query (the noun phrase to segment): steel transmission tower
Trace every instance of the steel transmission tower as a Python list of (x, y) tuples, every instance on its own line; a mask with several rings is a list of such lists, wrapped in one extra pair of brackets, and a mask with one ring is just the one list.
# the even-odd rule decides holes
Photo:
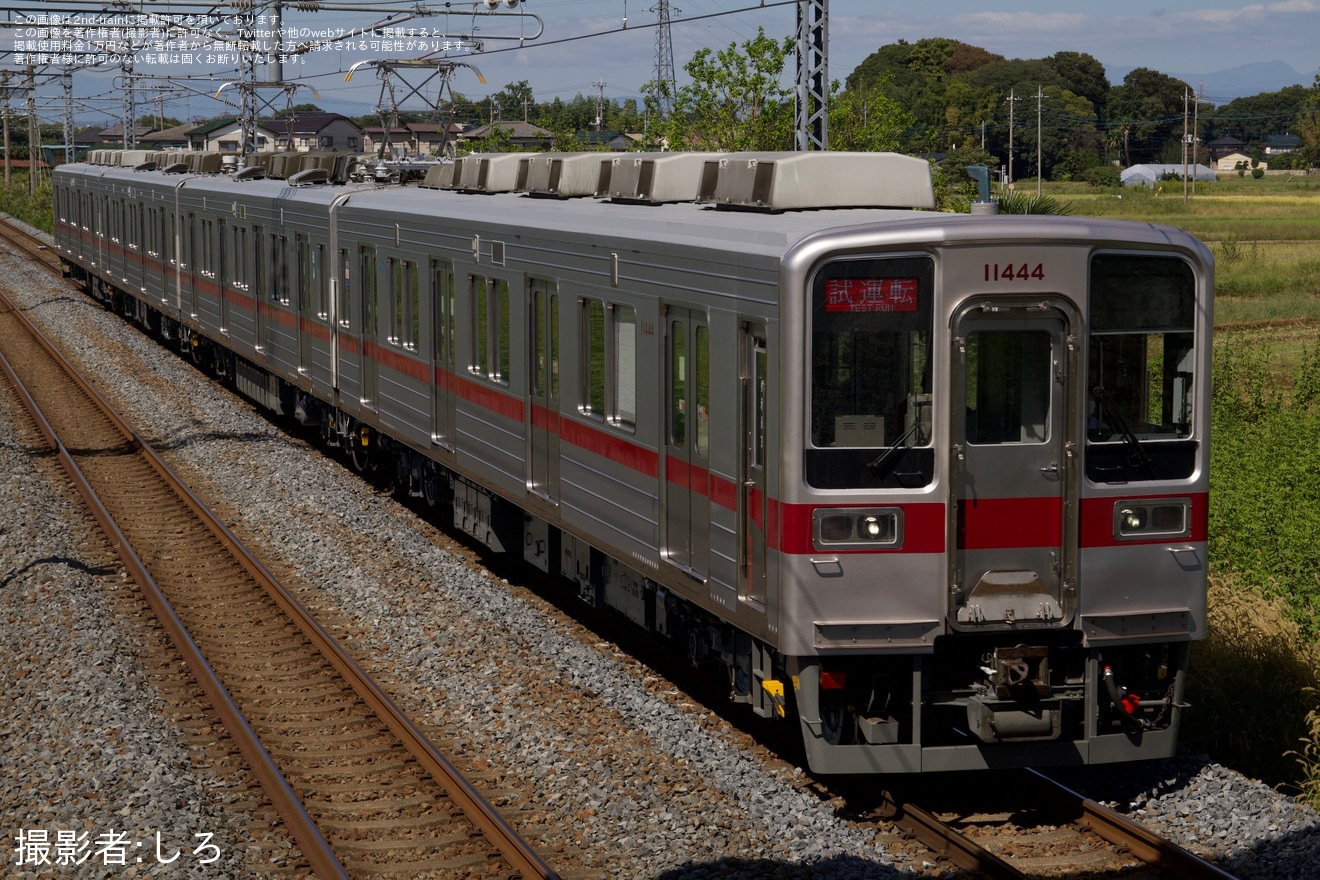
[(655, 103), (662, 116), (669, 116), (672, 111), (676, 87), (670, 22), (671, 8), (668, 0), (657, 0), (656, 6), (652, 9), (657, 15), (658, 24), (656, 34), (656, 42), (653, 80), (655, 84)]
[(828, 72), (828, 0), (800, 0), (797, 4), (797, 75), (795, 109), (795, 150), (828, 150), (827, 120), (829, 83)]

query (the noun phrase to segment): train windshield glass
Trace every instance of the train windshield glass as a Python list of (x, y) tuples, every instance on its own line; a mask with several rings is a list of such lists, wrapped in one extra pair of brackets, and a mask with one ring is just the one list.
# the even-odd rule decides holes
[(1091, 273), (1087, 400), (1088, 477), (1101, 482), (1189, 477), (1194, 467), (1194, 447), (1191, 441), (1195, 374), (1195, 279), (1190, 265), (1175, 257), (1112, 254), (1094, 257)]
[(930, 349), (933, 320), (933, 262), (928, 256), (899, 258), (838, 260), (823, 267), (812, 281), (811, 345), (811, 435), (806, 457), (807, 482), (822, 488), (853, 488), (926, 485), (932, 476), (931, 430)]

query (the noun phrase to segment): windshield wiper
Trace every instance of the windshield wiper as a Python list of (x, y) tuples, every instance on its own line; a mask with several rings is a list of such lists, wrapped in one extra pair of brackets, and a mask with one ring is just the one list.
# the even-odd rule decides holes
[(921, 428), (921, 420), (917, 417), (893, 445), (884, 450), (879, 456), (866, 465), (876, 477), (884, 477), (884, 466), (899, 452), (911, 448), (906, 442)]
[(1154, 479), (1152, 471), (1154, 463), (1106, 391), (1101, 385), (1092, 388), (1092, 396), (1100, 405), (1103, 415), (1110, 425), (1117, 429), (1128, 449), (1128, 463), (1148, 479)]

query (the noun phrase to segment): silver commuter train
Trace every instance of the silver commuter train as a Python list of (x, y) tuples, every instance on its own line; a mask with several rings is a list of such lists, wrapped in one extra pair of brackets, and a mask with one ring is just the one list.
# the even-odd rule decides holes
[(361, 468), (391, 467), (398, 486), (452, 510), (456, 527), (573, 582), (583, 599), (615, 610), (727, 675), (732, 696), (764, 716), (796, 716), (815, 772), (916, 772), (1114, 762), (1171, 755), (1179, 728), (1188, 645), (1205, 634), (1212, 256), (1200, 241), (1176, 229), (1090, 218), (935, 214), (926, 163), (893, 155), (787, 154), (547, 156), (472, 156), (421, 186), (199, 172), (192, 166), (66, 164), (55, 170), (55, 237), (70, 273), (123, 312), (182, 345), (261, 404), (316, 425)]

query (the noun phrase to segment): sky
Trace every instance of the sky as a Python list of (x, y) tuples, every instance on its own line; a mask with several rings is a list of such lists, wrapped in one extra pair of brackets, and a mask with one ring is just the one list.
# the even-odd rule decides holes
[[(1062, 50), (1088, 53), (1104, 63), (1116, 84), (1131, 67), (1149, 67), (1196, 84), (1194, 77), (1251, 64), (1282, 62), (1298, 74), (1293, 81), (1311, 85), (1319, 65), (1320, 0), (1287, 0), (1248, 4), (1202, 0), (1110, 0), (1106, 3), (1047, 0), (961, 2), (954, 0), (890, 3), (873, 0), (829, 0), (829, 76), (842, 80), (872, 51), (891, 42), (951, 37), (1009, 58), (1044, 58)], [(448, 53), (482, 72), (485, 85), (471, 68), (460, 68), (451, 87), (469, 97), (480, 97), (526, 79), (538, 101), (601, 94), (615, 101), (638, 96), (655, 71), (657, 0), (527, 0), (515, 8), (473, 16), (471, 2), (453, 1), (449, 15), (397, 23), (397, 28), (421, 27), (462, 38), (476, 27), (485, 51)], [(684, 80), (683, 66), (698, 47), (722, 48), (754, 37), (759, 27), (776, 39), (795, 33), (794, 4), (783, 0), (670, 0), (673, 61), (680, 86)], [(382, 100), (382, 85), (372, 68), (359, 69), (347, 83), (344, 74), (356, 63), (382, 57), (417, 58), (439, 42), (432, 38), (426, 46), (387, 53), (357, 46), (313, 52), (284, 67), (284, 76), (309, 85), (296, 98), (352, 115), (368, 113)], [(142, 104), (162, 93), (166, 115), (186, 120), (212, 117), (230, 110), (212, 97), (219, 81), (204, 79), (234, 67), (162, 60), (138, 65), (135, 72), (151, 76)], [(353, 5), (362, 11), (285, 12), (285, 28), (320, 30), (368, 26), (381, 21), (389, 0), (325, 0), (325, 5)], [(78, 77), (79, 119), (91, 114), (118, 119), (122, 76)], [(418, 96), (405, 93), (425, 76), (414, 71), (395, 82), (402, 109), (424, 109), (422, 98), (434, 99), (439, 79), (425, 85)], [(1242, 95), (1275, 90), (1287, 84), (1254, 71), (1238, 78), (1234, 86)], [(43, 116), (57, 115), (58, 87), (44, 87)], [(57, 10), (65, 0), (30, 0), (32, 10)], [(13, 49), (13, 35), (0, 27), (0, 50)], [(1220, 104), (1234, 96), (1206, 91), (1205, 100)], [(171, 0), (147, 0), (152, 9), (168, 9)], [(3, 0), (3, 5), (24, 9), (23, 0)], [(12, 56), (0, 63), (13, 68)]]

